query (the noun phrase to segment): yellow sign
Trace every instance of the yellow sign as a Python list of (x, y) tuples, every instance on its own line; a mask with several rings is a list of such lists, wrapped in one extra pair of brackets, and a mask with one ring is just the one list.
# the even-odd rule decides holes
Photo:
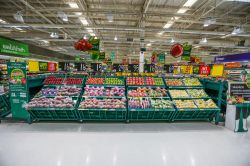
[(28, 67), (30, 72), (35, 72), (39, 71), (39, 62), (37, 61), (29, 60), (28, 63)]
[(224, 65), (222, 64), (216, 64), (212, 66), (211, 75), (211, 76), (215, 77), (219, 77), (223, 76), (224, 70)]
[(183, 66), (181, 66), (181, 73), (186, 74), (192, 74), (193, 70), (193, 66), (187, 65)]

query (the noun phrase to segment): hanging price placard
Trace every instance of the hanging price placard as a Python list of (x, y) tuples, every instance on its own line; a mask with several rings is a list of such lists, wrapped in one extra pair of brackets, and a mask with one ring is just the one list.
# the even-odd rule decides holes
[(48, 71), (48, 63), (46, 62), (39, 62), (39, 71)]
[(57, 69), (57, 64), (52, 62), (49, 62), (48, 65), (48, 71), (56, 71)]
[(181, 66), (181, 73), (186, 74), (192, 74), (193, 68), (192, 70), (192, 66), (188, 65), (186, 66)]
[(39, 71), (39, 63), (40, 62), (36, 61), (29, 60), (28, 63), (28, 67), (30, 72), (35, 72)]
[(59, 67), (61, 70), (62, 71), (70, 71), (70, 63), (68, 62), (59, 62)]
[(101, 71), (102, 69), (102, 64), (100, 63), (91, 63), (91, 69), (94, 71)]
[(198, 66), (193, 66), (193, 74), (200, 74), (200, 67)]
[(210, 66), (206, 65), (202, 66), (200, 66), (200, 75), (209, 75), (210, 73)]
[(85, 63), (75, 63), (75, 69), (78, 71), (86, 71), (87, 68)]
[(221, 77), (223, 75), (224, 71), (224, 65), (222, 64), (216, 64), (212, 66), (211, 75), (211, 76), (216, 77)]
[(155, 72), (155, 65), (153, 64), (144, 64), (144, 72), (153, 73)]
[(168, 65), (164, 65), (164, 69), (166, 72), (167, 73), (173, 73), (174, 72), (174, 68), (173, 65), (169, 64)]
[(115, 70), (117, 72), (121, 72), (125, 71), (125, 66), (122, 64), (113, 64), (113, 70)]
[(137, 64), (129, 64), (128, 66), (128, 70), (131, 72), (139, 72), (139, 65)]

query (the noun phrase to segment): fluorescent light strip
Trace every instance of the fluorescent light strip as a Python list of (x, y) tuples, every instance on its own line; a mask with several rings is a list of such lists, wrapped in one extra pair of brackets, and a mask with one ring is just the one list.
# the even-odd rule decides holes
[(164, 26), (164, 27), (162, 28), (167, 29), (169, 28), (173, 25), (174, 21), (168, 21)]
[(90, 28), (86, 28), (89, 33), (93, 33), (93, 30)]
[(96, 34), (94, 33), (90, 33), (91, 36), (96, 36)]
[(87, 20), (84, 18), (79, 18), (82, 24), (84, 25), (88, 25), (89, 24)]
[(182, 6), (186, 7), (190, 7), (194, 5), (193, 4), (198, 0), (187, 0), (187, 2)]
[(77, 15), (79, 16), (82, 15), (82, 12), (74, 12), (76, 16)]
[(78, 8), (80, 7), (76, 4), (78, 3), (72, 2), (70, 2), (68, 3), (71, 8)]
[(186, 8), (181, 8), (176, 12), (182, 14), (186, 12), (188, 9)]

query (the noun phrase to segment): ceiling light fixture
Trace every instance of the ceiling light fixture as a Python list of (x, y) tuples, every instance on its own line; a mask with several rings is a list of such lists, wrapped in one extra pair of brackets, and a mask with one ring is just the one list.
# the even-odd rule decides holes
[(209, 19), (204, 21), (204, 25), (202, 26), (207, 27), (209, 26), (209, 25), (217, 23), (216, 22), (216, 20), (214, 19)]
[(207, 41), (206, 37), (205, 38), (201, 38), (203, 39), (199, 42), (203, 43), (207, 43)]
[(164, 31), (160, 31), (162, 32), (158, 32), (158, 35), (163, 35)]
[(90, 28), (86, 28), (86, 29), (89, 33), (93, 33), (93, 30)]
[(108, 22), (113, 22), (113, 15), (112, 14), (108, 14), (107, 17)]
[(50, 35), (51, 38), (59, 38), (58, 34), (56, 32), (52, 32)]
[(80, 7), (76, 4), (78, 3), (73, 2), (69, 2), (68, 5), (72, 8), (78, 8)]
[(88, 38), (87, 35), (83, 35), (85, 36), (82, 38), (86, 40)]
[(150, 43), (148, 43), (147, 46), (152, 46), (152, 44)]
[(114, 40), (117, 41), (118, 39), (116, 35), (115, 34)]
[(189, 8), (181, 8), (176, 12), (182, 14), (186, 12), (188, 9)]
[(83, 17), (79, 18), (82, 24), (84, 25), (88, 25), (89, 24), (87, 20)]
[(21, 11), (19, 11), (13, 15), (15, 20), (20, 22), (24, 23), (23, 15)]
[(76, 16), (77, 15), (79, 16), (82, 15), (82, 12), (74, 12)]
[(187, 2), (182, 6), (186, 7), (190, 7), (194, 5), (193, 4), (198, 0), (187, 0)]
[(1, 19), (0, 18), (0, 23), (3, 24), (7, 24), (7, 22)]
[(244, 32), (244, 28), (240, 27), (234, 27), (234, 28), (231, 34), (234, 35), (236, 35)]
[(59, 18), (61, 18), (64, 22), (68, 22), (68, 17), (64, 12), (60, 11), (57, 13), (57, 14)]
[(14, 27), (16, 30), (22, 31), (23, 29), (22, 28)]
[(91, 36), (96, 36), (96, 34), (94, 33), (90, 33)]
[(168, 21), (164, 26), (164, 27), (162, 28), (167, 29), (169, 28), (173, 25), (174, 21)]
[(172, 43), (176, 42), (175, 41), (172, 37), (171, 42)]

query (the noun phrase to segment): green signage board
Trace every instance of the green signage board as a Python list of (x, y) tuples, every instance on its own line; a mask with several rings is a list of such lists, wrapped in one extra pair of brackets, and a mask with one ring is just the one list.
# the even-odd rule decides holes
[(48, 71), (48, 62), (39, 62), (39, 71)]
[(81, 59), (80, 55), (76, 55), (75, 57), (75, 61), (79, 62)]
[(183, 44), (183, 53), (181, 57), (181, 60), (190, 61), (190, 57), (192, 49), (192, 45), (187, 44), (189, 43), (184, 43), (186, 44)]
[(24, 119), (28, 119), (29, 117), (29, 113), (26, 111), (25, 106), (25, 105), (28, 101), (28, 96), (26, 70), (26, 63), (20, 62), (8, 62), (7, 64), (9, 83), (10, 99), (11, 107), (12, 117), (17, 118)]
[(104, 60), (105, 58), (105, 52), (100, 52), (99, 56), (99, 60)]
[(193, 66), (193, 74), (200, 74), (200, 67), (198, 66)]
[(17, 41), (11, 40), (4, 38), (0, 38), (0, 52), (3, 53), (13, 54), (15, 55), (28, 56), (29, 54), (29, 49), (28, 45)]
[(110, 54), (110, 57), (111, 61), (115, 61), (114, 60), (116, 56), (114, 51), (113, 50)]
[(96, 39), (92, 38), (90, 40), (89, 38), (89, 43), (93, 45), (92, 46), (91, 50), (98, 51), (99, 51), (100, 47), (99, 49), (100, 45), (100, 39)]
[(160, 53), (162, 54), (158, 54), (158, 63), (163, 64), (165, 64), (165, 53)]

